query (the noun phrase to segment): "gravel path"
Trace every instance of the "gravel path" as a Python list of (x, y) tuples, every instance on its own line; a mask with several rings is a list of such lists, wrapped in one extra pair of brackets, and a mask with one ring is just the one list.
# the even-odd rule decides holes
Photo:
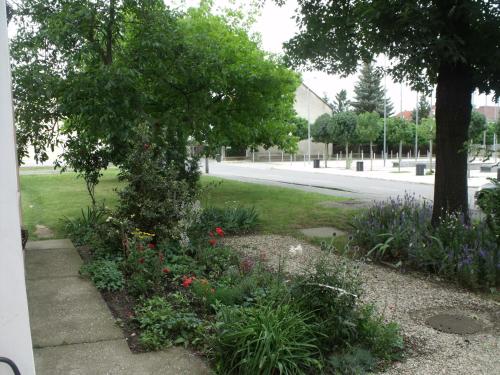
[[(393, 375), (400, 374), (431, 375), (436, 374), (473, 375), (480, 374), (489, 375), (500, 374), (500, 303), (482, 298), (475, 294), (455, 288), (445, 283), (428, 280), (421, 276), (404, 274), (377, 265), (361, 264), (361, 273), (364, 284), (364, 301), (374, 303), (387, 320), (398, 322), (408, 340), (415, 345), (403, 362), (396, 363), (383, 374)], [(271, 235), (255, 235), (251, 236), (226, 238), (226, 243), (234, 248), (251, 255), (266, 259), (271, 266), (277, 267), (280, 261), (288, 272), (298, 272), (313, 257), (318, 255), (321, 250), (317, 247), (303, 242), (291, 237)], [(444, 333), (430, 328), (425, 322), (429, 317), (441, 313), (460, 313), (473, 318), (483, 326), (482, 330), (476, 334), (462, 335)]]

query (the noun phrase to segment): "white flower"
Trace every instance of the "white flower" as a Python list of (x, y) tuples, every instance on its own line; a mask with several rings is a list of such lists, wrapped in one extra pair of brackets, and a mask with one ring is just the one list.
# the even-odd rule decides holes
[(300, 243), (296, 246), (290, 246), (289, 252), (293, 255), (301, 255), (303, 253), (303, 249)]
[(110, 222), (113, 218), (110, 216), (106, 219), (106, 222)]

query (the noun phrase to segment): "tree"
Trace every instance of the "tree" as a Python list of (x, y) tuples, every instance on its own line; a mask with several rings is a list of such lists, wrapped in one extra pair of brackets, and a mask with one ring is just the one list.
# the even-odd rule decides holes
[(208, 3), (184, 13), (166, 8), (162, 0), (134, 1), (101, 1), (25, 0), (16, 10), (17, 33), (12, 43), (14, 100), (18, 130), (19, 156), (25, 155), (28, 143), (34, 145), (36, 156), (41, 160), (46, 159), (45, 149), (59, 143), (61, 130), (68, 137), (94, 142), (99, 148), (87, 144), (81, 149), (89, 151), (106, 149), (109, 162), (120, 165), (126, 160), (138, 125), (147, 125), (157, 149), (167, 150), (165, 157), (178, 167), (180, 179), (197, 175), (185, 165), (188, 158), (188, 138), (205, 145), (206, 153), (213, 154), (222, 146), (273, 145), (289, 145), (295, 91), (299, 84), (298, 75), (285, 68), (281, 61), (260, 50), (257, 43), (249, 37), (246, 29), (227, 21), (226, 15), (212, 16)]
[(380, 116), (384, 116), (384, 100), (386, 100), (386, 113), (388, 117), (393, 113), (393, 106), (389, 98), (385, 98), (384, 90), (381, 84), (381, 80), (382, 78), (380, 72), (375, 69), (372, 63), (367, 63), (363, 65), (359, 78), (354, 88), (355, 96), (354, 100), (351, 104), (357, 114), (376, 111)]
[(308, 138), (308, 124), (307, 120), (301, 117), (296, 115), (296, 116), (292, 117), (289, 122), (293, 128), (292, 133), (294, 136), (298, 137), (299, 140), (303, 140)]
[(347, 99), (347, 92), (344, 88), (336, 94), (335, 99), (333, 103), (333, 111), (337, 113), (349, 111), (351, 106), (351, 102)]
[(380, 122), (380, 115), (376, 112), (367, 112), (360, 114), (357, 118), (357, 128), (356, 128), (360, 142), (369, 142), (370, 146), (370, 170), (373, 170), (373, 142), (377, 140), (382, 130), (382, 126)]
[(429, 143), (429, 167), (431, 174), (432, 172), (433, 142), (435, 141), (436, 135), (436, 127), (435, 120), (431, 118), (423, 118), (420, 123), (418, 127), (419, 137), (421, 140)]
[[(417, 104), (418, 112), (418, 117), (419, 121), (430, 116), (431, 110), (431, 106), (428, 102), (426, 97), (423, 95), (421, 95)], [(412, 110), (412, 121), (416, 123), (416, 113), (417, 109)]]
[(325, 167), (327, 167), (327, 161), (329, 154), (328, 147), (331, 142), (332, 144), (333, 136), (333, 119), (331, 115), (326, 113), (317, 118), (311, 127), (311, 134), (312, 138), (315, 142), (324, 143), (325, 145)]
[(471, 143), (481, 143), (483, 134), (487, 127), (487, 123), (485, 115), (477, 111), (472, 111), (468, 133), (468, 138)]
[(437, 224), (444, 211), (460, 211), (468, 219), (467, 155), (463, 147), (467, 140), (471, 111), (471, 94), (477, 87), (480, 92), (500, 91), (500, 49), (484, 47), (497, 45), (500, 35), (500, 8), (491, 1), (483, 0), (462, 0), (424, 1), (404, 0), (396, 2), (387, 0), (361, 0), (341, 2), (320, 2), (312, 0), (301, 0), (296, 20), (300, 27), (300, 32), (285, 45), (289, 63), (346, 75), (354, 73), (360, 61), (369, 62), (373, 57), (383, 53), (388, 57), (387, 72), (397, 81), (407, 81), (420, 92), (431, 85), (437, 85), (436, 104), (437, 149), (436, 174), (434, 190), (433, 223)]
[(392, 117), (387, 120), (387, 138), (390, 143), (394, 145), (399, 144), (398, 161), (399, 159), (398, 168), (399, 172), (401, 167), (402, 152), (402, 148), (403, 144), (411, 144), (413, 137), (412, 124), (408, 121), (402, 118), (398, 117)]
[(341, 112), (333, 115), (333, 136), (336, 141), (340, 144), (345, 144), (346, 154), (346, 169), (350, 169), (349, 145), (353, 140), (356, 135), (356, 129), (357, 119), (356, 115), (352, 112)]

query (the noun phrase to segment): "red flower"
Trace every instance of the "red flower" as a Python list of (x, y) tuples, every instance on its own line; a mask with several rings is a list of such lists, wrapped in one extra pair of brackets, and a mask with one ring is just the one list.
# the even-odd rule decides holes
[(156, 247), (154, 243), (149, 243), (148, 246), (148, 248), (153, 249)]
[(166, 268), (163, 268), (162, 272), (166, 274), (169, 273), (170, 273), (170, 269), (168, 267), (164, 267)]
[(215, 229), (217, 233), (220, 237), (224, 237), (224, 232), (222, 228), (220, 227), (216, 227)]
[(214, 237), (214, 233), (211, 231), (210, 230), (209, 235), (210, 237)]
[(159, 254), (159, 261), (162, 262), (164, 261), (164, 257), (163, 254)]
[(139, 262), (137, 263), (144, 264), (145, 260), (145, 258), (141, 258), (137, 261)]
[(208, 241), (211, 246), (214, 247), (215, 247), (215, 246), (217, 242), (215, 239), (211, 239)]
[(144, 149), (146, 150), (151, 146), (147, 143), (144, 144)]
[(195, 278), (196, 277), (191, 277), (187, 278), (184, 278), (184, 280), (182, 284), (182, 285), (184, 288), (188, 288), (193, 282)]

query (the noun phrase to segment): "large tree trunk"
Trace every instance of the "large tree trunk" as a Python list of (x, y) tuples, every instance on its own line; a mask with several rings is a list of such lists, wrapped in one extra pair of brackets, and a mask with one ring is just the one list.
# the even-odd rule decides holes
[(471, 113), (472, 77), (471, 70), (467, 66), (461, 65), (442, 64), (439, 70), (436, 94), (436, 169), (434, 193), (433, 224), (439, 224), (439, 218), (445, 212), (460, 212), (464, 215), (465, 221), (469, 221), (468, 202), (467, 171), (467, 155), (466, 144)]

